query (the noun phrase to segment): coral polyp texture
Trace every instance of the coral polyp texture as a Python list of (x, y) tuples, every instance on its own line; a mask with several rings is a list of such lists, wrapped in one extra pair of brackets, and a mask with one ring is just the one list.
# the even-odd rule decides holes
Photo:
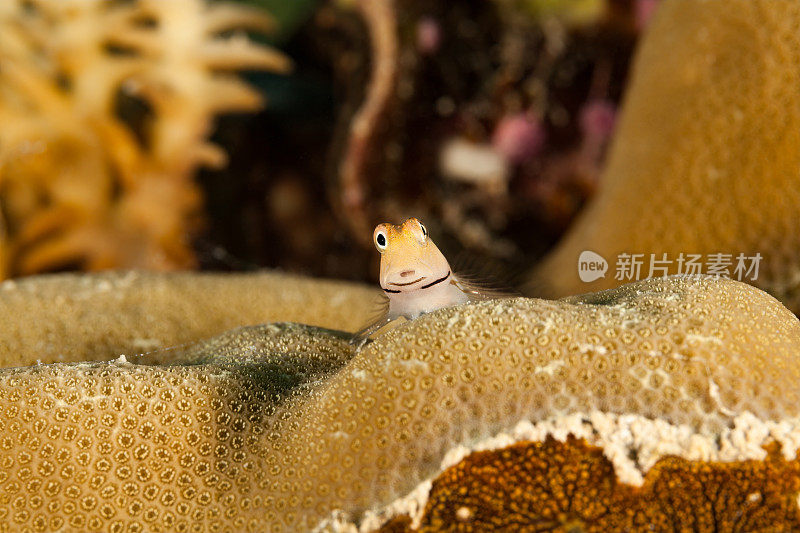
[[(31, 370), (10, 370), (0, 377), (0, 423), (3, 463), (8, 469), (0, 475), (6, 494), (0, 497), (1, 523), (20, 531), (261, 531), (268, 506), (262, 484), (274, 466), (274, 457), (270, 458), (271, 426), (283, 417), (281, 404), (302, 391), (308, 380), (318, 379), (351, 356), (347, 340), (326, 334), (323, 347), (314, 341), (315, 329), (270, 326), (240, 331), (234, 340), (220, 339), (213, 343), (218, 355), (202, 354), (204, 360), (194, 360), (192, 352), (186, 353), (188, 366), (156, 367), (122, 363), (45, 366)], [(245, 355), (259, 356), (255, 367)], [(228, 356), (233, 350), (237, 358), (234, 365)]]
[(21, 366), (37, 363), (72, 362), (113, 359), (121, 354), (132, 355), (175, 346), (213, 336), (238, 326), (279, 321), (291, 321), (316, 326), (352, 331), (362, 328), (381, 304), (378, 290), (349, 282), (312, 280), (302, 277), (270, 272), (242, 274), (150, 273), (133, 271), (101, 273), (90, 276), (61, 274), (10, 280), (0, 283), (0, 367)]
[(0, 194), (3, 205), (0, 274), (7, 276), (79, 266), (90, 269), (130, 267), (172, 269), (194, 265), (189, 240), (199, 221), (201, 194), (193, 179), (199, 166), (222, 166), (226, 158), (223, 150), (207, 141), (214, 117), (222, 112), (258, 110), (263, 100), (257, 92), (232, 74), (239, 69), (285, 71), (289, 60), (272, 49), (252, 43), (245, 35), (229, 33), (240, 30), (267, 31), (273, 24), (264, 13), (233, 4), (208, 3), (203, 0), (88, 0), (4, 0), (0, 6)]
[[(532, 286), (552, 297), (609, 288), (626, 282), (615, 277), (614, 265), (620, 253), (645, 254), (641, 277), (647, 276), (652, 253), (658, 261), (666, 253), (675, 274), (680, 254), (724, 254), (723, 267), (733, 275), (738, 253), (750, 258), (760, 252), (762, 259), (756, 280), (746, 280), (776, 296), (795, 312), (800, 312), (800, 174), (800, 67), (800, 3), (788, 0), (707, 0), (665, 0), (660, 6), (640, 48), (622, 114), (599, 193), (554, 252), (534, 272)], [(597, 252), (612, 264), (606, 276), (588, 284), (578, 278), (578, 257), (585, 249)]]
[[(0, 518), (18, 530), (171, 530), (294, 531), (379, 526), (386, 520), (409, 512), (411, 528), (442, 513), (441, 487), (452, 486), (450, 472), (432, 485), (430, 480), (465, 457), (468, 471), (472, 450), (503, 449), (517, 441), (520, 445), (498, 453), (525, 455), (533, 484), (542, 452), (537, 441), (558, 452), (565, 465), (551, 465), (566, 476), (583, 466), (570, 463), (572, 457), (583, 457), (611, 493), (608, 511), (629, 516), (623, 501), (635, 501), (637, 490), (670, 464), (669, 454), (685, 459), (677, 465), (721, 485), (721, 494), (746, 494), (748, 517), (776, 505), (790, 514), (785, 494), (796, 495), (798, 477), (795, 452), (800, 445), (798, 399), (800, 321), (774, 298), (746, 284), (716, 278), (680, 277), (639, 282), (611, 291), (556, 301), (519, 298), (479, 302), (437, 311), (398, 326), (357, 351), (344, 333), (298, 325), (274, 324), (235, 330), (204, 342), (111, 362), (44, 365), (0, 371), (0, 443), (3, 465), (0, 475)], [(634, 525), (680, 520), (685, 508), (677, 504), (657, 517), (645, 502), (632, 506)], [(467, 498), (453, 512), (457, 521), (484, 516)], [(297, 300), (286, 308), (305, 307), (304, 313), (324, 313), (328, 302)], [(547, 504), (553, 509), (573, 497), (580, 506), (589, 497), (576, 491)], [(680, 498), (701, 498), (703, 487), (689, 483)], [(570, 434), (586, 443), (553, 444), (549, 436), (564, 441)], [(751, 497), (748, 486), (765, 487), (761, 496)], [(715, 472), (737, 468), (743, 473), (729, 476)], [(162, 279), (180, 285), (192, 277)], [(119, 312), (139, 315), (141, 307)]]

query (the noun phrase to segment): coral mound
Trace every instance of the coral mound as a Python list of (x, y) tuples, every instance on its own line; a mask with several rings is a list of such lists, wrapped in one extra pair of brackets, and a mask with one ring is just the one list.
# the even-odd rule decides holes
[(377, 290), (348, 282), (311, 280), (296, 276), (266, 271), (257, 273), (228, 275), (187, 273), (110, 272), (89, 276), (65, 274), (8, 280), (0, 284), (0, 367), (29, 365), (38, 362), (71, 362), (114, 359), (120, 354), (133, 355), (203, 339), (242, 325), (278, 321), (294, 321), (316, 326), (353, 331), (363, 326), (380, 301)]
[[(639, 440), (667, 423), (704, 441), (683, 437), (675, 441), (696, 449), (694, 459), (763, 460), (769, 439), (782, 443), (785, 460), (793, 460), (800, 438), (797, 434), (800, 322), (776, 300), (751, 286), (729, 280), (699, 277), (681, 277), (646, 281), (608, 292), (555, 302), (520, 298), (481, 302), (437, 311), (393, 329), (357, 352), (346, 341), (346, 335), (304, 326), (274, 325), (242, 329), (205, 342), (111, 363), (57, 364), (0, 372), (0, 443), (5, 461), (0, 482), (0, 514), (15, 525), (41, 529), (168, 529), (283, 531), (311, 529), (337, 512), (358, 520), (362, 513), (385, 504), (441, 470), (444, 459), (463, 446), (517, 427), (521, 420), (539, 421), (593, 412), (639, 417), (652, 421), (654, 430), (625, 432)], [(660, 456), (681, 448), (638, 444), (641, 464), (631, 466), (628, 452), (612, 461), (625, 483), (638, 483)], [(559, 430), (590, 438), (581, 423), (571, 423)], [(609, 424), (591, 415), (600, 435)], [(164, 283), (185, 283), (189, 276)]]
[[(789, 0), (664, 0), (639, 50), (620, 122), (599, 193), (554, 252), (536, 269), (531, 288), (555, 297), (614, 287), (627, 281), (616, 278), (614, 265), (620, 253), (645, 254), (641, 278), (647, 277), (652, 253), (658, 261), (666, 253), (675, 274), (680, 254), (701, 254), (705, 263), (710, 254), (730, 254), (728, 270), (732, 276), (738, 254), (763, 256), (757, 278), (751, 282), (776, 296), (795, 312), (800, 314), (800, 190), (797, 173), (800, 166), (800, 50), (800, 3)], [(585, 249), (597, 252), (612, 264), (606, 276), (588, 284), (578, 279), (578, 257)]]
[[(348, 359), (352, 352), (347, 340), (311, 328), (273, 325), (233, 332), (210, 343), (184, 350), (185, 364), (168, 367), (133, 365), (122, 360), (110, 363), (53, 365), (7, 371), (0, 376), (0, 424), (3, 471), (0, 475), (0, 521), (21, 531), (260, 531), (267, 503), (263, 493), (263, 480), (274, 466), (268, 429), (283, 413), (279, 404), (308, 387), (306, 382), (324, 377)], [(320, 346), (317, 335), (324, 335), (324, 346)], [(229, 356), (234, 351), (237, 357), (234, 365)], [(213, 354), (203, 350), (213, 346)]]

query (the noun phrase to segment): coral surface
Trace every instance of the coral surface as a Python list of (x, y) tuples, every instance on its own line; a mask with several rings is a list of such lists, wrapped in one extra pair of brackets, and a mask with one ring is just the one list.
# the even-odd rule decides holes
[[(666, 0), (658, 11), (640, 49), (600, 192), (565, 238), (534, 274), (531, 288), (555, 297), (612, 287), (629, 281), (616, 276), (615, 263), (621, 253), (643, 254), (642, 278), (647, 276), (654, 258), (671, 260), (671, 273), (677, 272), (679, 254), (721, 255), (719, 264), (733, 276), (738, 254), (762, 256), (757, 278), (749, 281), (775, 295), (795, 312), (800, 312), (800, 190), (797, 173), (800, 166), (800, 87), (800, 4), (790, 0)], [(578, 277), (578, 257), (585, 249), (595, 251), (611, 263), (605, 277), (584, 284)]]
[[(0, 447), (4, 448), (0, 488), (0, 512), (5, 523), (42, 530), (127, 529), (284, 531), (310, 529), (337, 511), (353, 518), (409, 492), (416, 484), (438, 473), (444, 460), (455, 449), (517, 427), (518, 423), (594, 411), (630, 415), (672, 425), (712, 443), (700, 448), (691, 436), (683, 444), (693, 460), (765, 460), (762, 444), (780, 442), (787, 462), (798, 447), (797, 433), (800, 321), (777, 301), (749, 285), (723, 279), (684, 277), (642, 282), (611, 291), (556, 302), (521, 298), (483, 302), (440, 310), (397, 327), (356, 352), (342, 334), (303, 326), (279, 325), (246, 328), (206, 342), (146, 355), (131, 362), (60, 364), (6, 370), (0, 373)], [(763, 505), (776, 505), (797, 480), (793, 462), (731, 466), (755, 472), (732, 480), (764, 481)], [(635, 485), (658, 458), (681, 448), (658, 448), (657, 444), (638, 445), (641, 464), (628, 469), (630, 454), (610, 458), (622, 482)], [(187, 287), (201, 276), (153, 277), (135, 293), (160, 292), (156, 301), (166, 301), (164, 286)], [(287, 312), (330, 317), (328, 299), (282, 301)], [(79, 278), (66, 278), (61, 293), (74, 292), (75, 308), (86, 314), (97, 291), (81, 294)], [(189, 316), (189, 325), (202, 314), (222, 317), (238, 298), (251, 303), (252, 292), (228, 297), (226, 305)], [(590, 443), (592, 434), (604, 434), (602, 418), (593, 417), (596, 433), (573, 423), (565, 428)], [(143, 307), (119, 305), (118, 324), (132, 323), (142, 316)], [(710, 466), (678, 464), (712, 480), (726, 480)], [(341, 299), (354, 309), (360, 295), (344, 289)], [(64, 330), (45, 336), (53, 345), (72, 337)], [(218, 278), (206, 280), (205, 292), (218, 283), (218, 294), (231, 287)], [(596, 470), (608, 469), (596, 453), (584, 450)], [(624, 433), (645, 442), (651, 431)], [(37, 295), (37, 281), (31, 279), (27, 293)], [(788, 476), (780, 488), (772, 475)], [(724, 489), (735, 495), (743, 490), (739, 485)], [(318, 294), (309, 281), (305, 295)], [(52, 278), (41, 280), (43, 287), (59, 281)], [(17, 334), (3, 329), (3, 339)]]
[(74, 267), (97, 269), (116, 267), (171, 269), (195, 264), (189, 240), (197, 226), (201, 197), (193, 178), (200, 165), (220, 166), (225, 163), (225, 152), (207, 141), (214, 117), (223, 112), (255, 110), (261, 105), (261, 95), (229, 72), (244, 69), (284, 71), (289, 60), (270, 48), (255, 44), (243, 35), (229, 35), (233, 30), (270, 30), (272, 21), (263, 13), (239, 5), (191, 0), (139, 0), (131, 2), (112, 0), (4, 0), (0, 6), (0, 195), (3, 217), (0, 238), (0, 275), (6, 276)]
[(788, 531), (800, 528), (796, 495), (800, 486), (800, 462), (786, 460), (777, 453), (770, 454), (766, 459), (715, 463), (692, 461), (673, 456), (660, 460), (648, 474), (645, 484), (640, 488), (616, 482), (612, 464), (600, 449), (571, 437), (562, 443), (551, 437), (544, 441), (519, 443), (500, 450), (476, 452), (440, 475), (433, 484), (423, 518), (415, 528), (409, 516), (396, 517), (382, 528), (382, 532), (502, 531), (599, 533), (613, 531)]
[(301, 277), (267, 272), (234, 275), (175, 273), (165, 275), (140, 272), (122, 273), (104, 273), (91, 276), (71, 275), (54, 275), (6, 281), (0, 284), (0, 367), (31, 365), (37, 363), (107, 360), (122, 354), (132, 355), (206, 338), (243, 325), (287, 321), (351, 331), (363, 327), (380, 307), (379, 290), (347, 282), (309, 280)]
[(169, 367), (134, 365), (123, 362), (45, 366), (7, 371), (0, 378), (0, 431), (4, 471), (0, 476), (5, 493), (0, 496), (0, 521), (17, 530), (44, 531), (263, 531), (263, 513), (270, 507), (262, 484), (275, 464), (270, 452), (272, 437), (266, 430), (285, 413), (280, 404), (348, 359), (352, 350), (346, 339), (325, 333), (322, 347), (313, 328), (269, 326), (241, 331), (197, 348), (213, 347), (213, 353), (185, 351), (186, 365)]

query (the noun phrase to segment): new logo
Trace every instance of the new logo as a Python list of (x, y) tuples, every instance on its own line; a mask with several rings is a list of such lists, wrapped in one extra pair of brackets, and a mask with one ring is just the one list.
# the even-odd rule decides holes
[(600, 255), (592, 251), (586, 250), (580, 254), (578, 261), (578, 274), (581, 281), (588, 283), (604, 277), (608, 269), (608, 262)]

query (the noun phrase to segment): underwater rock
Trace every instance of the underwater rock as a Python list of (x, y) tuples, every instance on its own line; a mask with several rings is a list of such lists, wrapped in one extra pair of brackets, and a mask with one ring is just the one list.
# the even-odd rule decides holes
[[(706, 277), (676, 277), (641, 282), (610, 291), (555, 302), (521, 298), (480, 302), (436, 311), (398, 326), (356, 352), (344, 334), (305, 326), (275, 324), (236, 330), (205, 342), (144, 356), (134, 364), (123, 359), (107, 363), (56, 364), (0, 371), (0, 518), (18, 529), (67, 530), (102, 529), (284, 531), (333, 528), (350, 520), (367, 526), (381, 507), (409, 493), (418, 484), (430, 489), (430, 521), (441, 514), (442, 489), (453, 475), (429, 482), (474, 449), (503, 449), (517, 441), (540, 441), (562, 455), (595, 457), (597, 470), (611, 472), (592, 447), (602, 448), (618, 479), (605, 482), (648, 486), (648, 470), (667, 468), (659, 460), (667, 454), (698, 462), (681, 466), (733, 484), (720, 494), (740, 494), (747, 483), (765, 487), (760, 500), (746, 493), (748, 512), (787, 502), (781, 497), (798, 483), (795, 452), (800, 445), (798, 426), (800, 321), (773, 298), (745, 283)], [(541, 457), (535, 443), (499, 452)], [(750, 468), (754, 473), (719, 477), (714, 469)], [(163, 284), (190, 285), (196, 274), (163, 279)], [(587, 444), (552, 444), (548, 434), (563, 442), (570, 433)], [(313, 308), (300, 300), (285, 304), (287, 316), (298, 307)], [(761, 447), (781, 445), (782, 459)], [(484, 516), (475, 507), (455, 516)], [(468, 456), (461, 469), (484, 459)], [(635, 497), (623, 487), (615, 498)], [(205, 312), (225, 315), (225, 306)], [(493, 444), (475, 446), (494, 436)]]
[[(611, 288), (627, 281), (616, 276), (614, 264), (621, 253), (643, 254), (642, 278), (647, 277), (652, 258), (672, 260), (670, 273), (677, 273), (679, 254), (701, 254), (704, 262), (712, 254), (729, 254), (729, 272), (732, 277), (738, 254), (763, 256), (756, 280), (745, 279), (777, 297), (796, 313), (800, 313), (800, 188), (797, 181), (800, 164), (800, 56), (800, 4), (791, 1), (755, 0), (664, 0), (640, 46), (633, 75), (599, 192), (557, 248), (533, 271), (531, 291), (553, 297)], [(612, 264), (606, 276), (588, 284), (578, 278), (578, 256), (585, 250), (595, 251)]]
[(0, 285), (0, 367), (23, 366), (37, 363), (70, 362), (113, 359), (121, 354), (132, 355), (203, 339), (239, 326), (277, 321), (292, 321), (317, 326), (353, 331), (363, 327), (378, 308), (379, 291), (362, 285), (348, 282), (312, 280), (297, 276), (271, 272), (239, 274), (153, 273), (130, 271), (83, 275), (61, 274), (9, 280)]

